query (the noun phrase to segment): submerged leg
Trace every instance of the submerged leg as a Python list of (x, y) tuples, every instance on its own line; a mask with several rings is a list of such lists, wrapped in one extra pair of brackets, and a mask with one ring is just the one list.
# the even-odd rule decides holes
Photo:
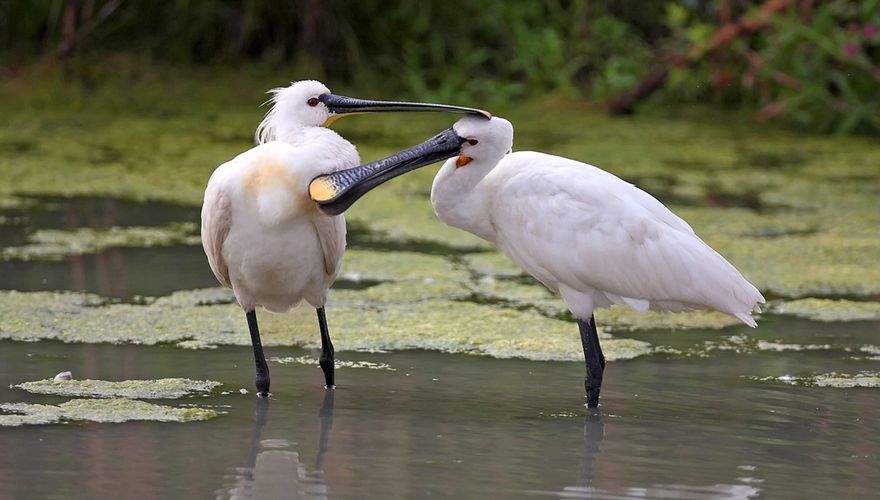
[(599, 397), (605, 364), (605, 359), (600, 347), (599, 340), (594, 317), (591, 315), (589, 322), (578, 319), (578, 324), (585, 358), (586, 368), (585, 386), (587, 403), (587, 407), (594, 408), (598, 406)]
[(269, 397), (270, 380), (269, 371), (264, 354), (259, 332), (255, 311), (251, 310), (246, 313), (254, 354), (256, 370), (256, 383), (257, 393), (259, 397)]
[(324, 388), (331, 389), (335, 389), (335, 352), (329, 335), (329, 331), (327, 325), (324, 307), (316, 308), (321, 336), (322, 352), (319, 363), (324, 373), (326, 383)]

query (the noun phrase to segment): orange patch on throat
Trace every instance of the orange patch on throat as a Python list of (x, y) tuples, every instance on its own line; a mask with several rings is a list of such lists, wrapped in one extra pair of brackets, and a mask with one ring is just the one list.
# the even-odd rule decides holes
[(456, 160), (456, 167), (459, 168), (464, 166), (470, 163), (473, 159), (470, 157), (462, 155), (459, 155)]

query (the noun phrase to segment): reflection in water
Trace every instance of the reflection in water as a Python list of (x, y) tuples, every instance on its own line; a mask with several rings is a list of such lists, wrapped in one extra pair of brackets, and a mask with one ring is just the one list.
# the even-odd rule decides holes
[(586, 409), (589, 413), (585, 418), (584, 422), (583, 439), (583, 456), (580, 479), (578, 488), (582, 489), (586, 489), (590, 488), (594, 475), (594, 467), (599, 454), (602, 443), (604, 439), (605, 430), (601, 413), (595, 409)]
[[(201, 247), (197, 245), (176, 245), (150, 248), (128, 247), (111, 247), (98, 252), (79, 255), (70, 255), (60, 259), (0, 260), (0, 290), (43, 291), (68, 290), (93, 292), (109, 298), (128, 300), (138, 296), (163, 296), (178, 290), (217, 286), (216, 280), (207, 265)], [(14, 225), (0, 223), (0, 250), (5, 247), (27, 245), (29, 235), (38, 230), (47, 229), (74, 231), (82, 228), (103, 229), (118, 227), (159, 227), (178, 222), (195, 222), (199, 220), (199, 208), (158, 202), (144, 203), (107, 198), (85, 197), (64, 198), (52, 197), (26, 197), (25, 208), (0, 208), (0, 220), (15, 221)]]
[[(328, 393), (341, 399), (321, 409), (320, 369), (298, 364), (278, 365), (279, 399), (271, 399), (270, 416), (251, 395), (217, 393), (204, 402), (220, 408), (229, 406), (229, 413), (202, 424), (139, 423), (54, 425), (0, 430), (0, 454), (0, 498), (116, 498), (123, 483), (128, 496), (140, 498), (259, 497), (283, 489), (285, 496), (348, 498), (416, 498), (428, 496), (450, 498), (751, 498), (875, 498), (880, 480), (878, 422), (880, 418), (880, 392), (870, 389), (835, 389), (761, 384), (744, 376), (827, 372), (832, 361), (835, 369), (848, 372), (869, 369), (874, 360), (857, 360), (841, 348), (835, 362), (826, 350), (742, 355), (723, 350), (710, 358), (652, 358), (624, 364), (628, 375), (608, 388), (613, 404), (604, 406), (601, 416), (571, 418), (568, 410), (578, 388), (556, 389), (558, 379), (581, 373), (578, 363), (543, 363), (416, 351), (357, 355), (365, 361), (395, 365), (399, 371), (365, 370), (358, 373), (357, 393)], [(253, 379), (246, 371), (228, 369), (249, 355), (249, 347), (222, 347), (210, 353), (211, 363), (205, 363), (206, 352), (157, 346), (100, 344), (28, 343), (0, 340), (0, 402), (52, 403), (51, 396), (32, 395), (7, 386), (69, 370), (83, 378), (126, 380), (180, 376), (224, 381), (229, 388), (249, 387)], [(801, 344), (833, 342), (837, 334), (851, 342), (876, 344), (877, 322), (831, 326), (785, 319), (767, 333), (816, 330), (816, 337), (798, 339)], [(306, 350), (277, 348), (276, 354), (304, 355)], [(708, 339), (714, 332), (686, 334)]]
[(332, 425), (335, 391), (327, 390), (319, 413), (320, 421), (319, 447), (312, 472), (308, 471), (298, 452), (288, 449), (295, 443), (282, 439), (262, 439), (262, 432), (268, 420), (270, 403), (268, 399), (257, 398), (250, 447), (244, 466), (233, 469), (233, 474), (226, 476), (227, 485), (217, 493), (217, 498), (241, 499), (246, 498), (299, 498), (322, 499), (328, 498), (328, 489), (325, 481), (323, 465), (328, 446), (330, 429)]
[(604, 438), (605, 430), (601, 413), (596, 409), (587, 409), (588, 413), (585, 417), (583, 432), (583, 454), (578, 485), (566, 487), (560, 492), (560, 496), (566, 498), (593, 498), (597, 492), (592, 487), (595, 466)]
[(654, 484), (648, 487), (627, 487), (615, 490), (608, 490), (592, 487), (595, 476), (595, 467), (605, 436), (605, 428), (600, 411), (587, 410), (591, 412), (585, 417), (583, 433), (583, 454), (578, 485), (566, 487), (559, 492), (531, 492), (535, 493), (545, 493), (562, 498), (627, 499), (661, 498), (666, 499), (694, 499), (743, 500), (757, 497), (760, 490), (750, 485), (742, 484), (716, 484), (709, 486), (696, 486), (669, 484)]

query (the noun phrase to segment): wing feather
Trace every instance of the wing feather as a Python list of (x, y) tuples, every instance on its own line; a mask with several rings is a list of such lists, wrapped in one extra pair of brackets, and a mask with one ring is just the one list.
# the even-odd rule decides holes
[(343, 214), (333, 217), (321, 215), (313, 218), (313, 223), (316, 230), (321, 247), (323, 255), (325, 270), (328, 276), (335, 278), (340, 270), (342, 258), (346, 247), (346, 226)]
[(231, 203), (217, 182), (210, 181), (206, 190), (201, 216), (201, 239), (210, 266), (215, 276), (221, 284), (227, 287), (231, 287), (227, 265), (222, 256), (222, 248), (231, 227)]
[(689, 225), (644, 191), (600, 169), (568, 160), (537, 164), (533, 158), (526, 164), (515, 164), (492, 174), (499, 187), (492, 203), (492, 221), (498, 233), (498, 243), (510, 257), (532, 275), (552, 288), (559, 284), (587, 293), (591, 291), (606, 292), (612, 302), (623, 302), (637, 309), (645, 309), (649, 300), (651, 309), (669, 310), (695, 307), (709, 307), (732, 314), (747, 313), (764, 298), (733, 266), (696, 236)]

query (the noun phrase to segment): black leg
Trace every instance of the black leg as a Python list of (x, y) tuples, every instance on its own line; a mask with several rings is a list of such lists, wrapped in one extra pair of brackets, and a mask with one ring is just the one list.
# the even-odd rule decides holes
[(246, 313), (254, 354), (256, 370), (256, 384), (257, 392), (259, 397), (269, 397), (270, 378), (269, 371), (264, 354), (259, 332), (255, 311), (251, 310)]
[(322, 352), (319, 363), (324, 373), (326, 383), (325, 388), (330, 389), (335, 389), (335, 353), (328, 330), (324, 307), (316, 308), (321, 336)]
[(591, 315), (589, 322), (582, 320), (578, 320), (578, 324), (583, 348), (586, 365), (586, 370), (585, 385), (587, 404), (587, 408), (594, 408), (598, 406), (599, 397), (605, 364), (605, 359), (600, 347), (599, 340), (594, 317)]

